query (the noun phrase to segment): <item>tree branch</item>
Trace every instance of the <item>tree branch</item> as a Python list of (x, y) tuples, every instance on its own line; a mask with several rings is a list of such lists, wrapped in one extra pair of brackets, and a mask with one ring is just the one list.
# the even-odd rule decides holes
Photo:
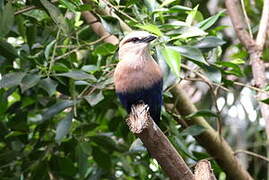
[(210, 162), (207, 160), (202, 160), (198, 162), (195, 168), (194, 174), (195, 178), (195, 180), (216, 180), (216, 178), (213, 173), (213, 170), (212, 170)]
[(172, 99), (177, 99), (175, 106), (177, 112), (179, 112), (184, 120), (185, 123), (189, 126), (194, 125), (198, 125), (202, 126), (206, 129), (201, 135), (194, 136), (201, 146), (202, 146), (207, 150), (209, 154), (215, 158), (218, 163), (227, 174), (229, 179), (244, 180), (252, 180), (252, 178), (249, 174), (239, 163), (235, 156), (233, 151), (226, 141), (221, 137), (219, 135), (206, 121), (203, 117), (193, 117), (189, 119), (183, 118), (197, 111), (196, 107), (192, 104), (189, 98), (185, 94), (182, 90), (179, 85), (177, 85), (170, 90), (174, 98)]
[(83, 16), (86, 22), (87, 23), (89, 24), (94, 32), (101, 37), (108, 36), (103, 40), (108, 43), (114, 44), (114, 45), (119, 43), (119, 41), (117, 37), (113, 35), (112, 35), (106, 31), (104, 27), (92, 13), (88, 11), (84, 11), (83, 13), (82, 11), (82, 16)]
[[(220, 139), (217, 132), (205, 121), (205, 119), (198, 117), (194, 118), (197, 119), (197, 124), (202, 125), (208, 130), (200, 136), (196, 137), (199, 143), (207, 150), (209, 154), (215, 157), (219, 163), (220, 166), (224, 169), (227, 174), (228, 177), (233, 177), (233, 179), (242, 180), (252, 180), (251, 176), (248, 173), (245, 169), (243, 169), (239, 162), (234, 156), (234, 154), (231, 148), (228, 144), (224, 139)], [(186, 97), (181, 91), (177, 92), (177, 88), (173, 90), (172, 90), (175, 97), (179, 97), (179, 102), (185, 102), (182, 104), (183, 103), (177, 103), (177, 100), (173, 99), (173, 102), (178, 105), (177, 106), (178, 111), (181, 112), (186, 110), (186, 113), (182, 113), (185, 114), (189, 114), (197, 111), (193, 104), (191, 104), (191, 101), (187, 98), (186, 100)], [(92, 29), (100, 36), (104, 35), (103, 34), (99, 33), (96, 28)], [(186, 126), (191, 124), (187, 124), (191, 122), (196, 123), (196, 121), (190, 121), (186, 120)], [(113, 44), (117, 44), (120, 40), (116, 39), (115, 38)], [(89, 18), (89, 20), (91, 19), (94, 21), (98, 20), (94, 17), (95, 18)], [(187, 104), (187, 107), (184, 107), (185, 103)], [(181, 104), (182, 107), (180, 107), (180, 104)], [(190, 108), (188, 111), (188, 107)], [(182, 108), (182, 111), (180, 109)], [(224, 151), (224, 156), (223, 154)]]
[[(238, 37), (241, 42), (245, 47), (250, 55), (250, 61), (252, 68), (253, 79), (255, 80), (255, 86), (262, 89), (266, 86), (267, 82), (265, 72), (265, 67), (264, 62), (260, 59), (263, 51), (263, 47), (265, 42), (266, 36), (266, 31), (268, 26), (269, 20), (269, 0), (264, 0), (263, 10), (258, 33), (256, 40), (252, 39), (248, 32), (245, 29), (244, 24), (245, 24), (242, 18), (242, 13), (241, 13), (236, 0), (225, 0), (226, 6), (233, 25)], [(269, 137), (269, 106), (263, 103), (259, 103), (260, 105), (262, 117), (265, 119), (266, 124), (266, 128), (267, 138)], [(258, 92), (257, 99), (260, 100), (268, 98), (267, 94), (263, 92)]]
[(132, 107), (132, 110), (128, 119), (127, 118), (127, 123), (131, 132), (132, 132), (139, 137), (150, 153), (152, 157), (156, 159), (162, 168), (166, 173), (170, 179), (175, 180), (181, 179), (188, 180), (194, 180), (194, 176), (191, 171), (182, 158), (171, 144), (168, 139), (154, 122), (150, 116), (148, 111), (149, 109), (147, 105), (143, 104), (139, 104)]

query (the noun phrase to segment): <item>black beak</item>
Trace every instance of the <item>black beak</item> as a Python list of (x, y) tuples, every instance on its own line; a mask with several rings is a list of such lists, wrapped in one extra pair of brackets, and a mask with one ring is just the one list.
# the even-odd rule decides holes
[(142, 39), (142, 41), (148, 43), (156, 39), (157, 37), (153, 35), (149, 35), (148, 37)]

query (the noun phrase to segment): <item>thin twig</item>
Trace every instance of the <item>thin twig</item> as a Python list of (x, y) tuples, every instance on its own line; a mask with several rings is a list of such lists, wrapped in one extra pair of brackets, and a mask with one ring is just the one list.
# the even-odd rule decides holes
[(138, 23), (138, 21), (130, 16), (124, 12), (115, 7), (115, 6), (108, 1), (102, 1), (104, 2), (116, 11), (118, 12), (132, 21), (136, 23)]
[(262, 51), (265, 42), (266, 36), (266, 30), (268, 29), (269, 19), (269, 0), (264, 0), (263, 3), (264, 3), (263, 5), (263, 9), (261, 18), (259, 26), (259, 30), (256, 38), (256, 43)]
[(260, 155), (256, 153), (241, 149), (239, 149), (234, 152), (235, 155), (239, 153), (243, 153), (256, 157), (266, 161), (269, 163), (269, 158), (267, 158), (264, 156)]
[(56, 49), (57, 46), (60, 33), (60, 28), (57, 33), (54, 46), (53, 51), (50, 62), (48, 72), (48, 76), (51, 72), (51, 71), (56, 59), (55, 58), (56, 51), (57, 47)]
[(80, 46), (67, 52), (67, 53), (61, 55), (55, 58), (55, 61), (63, 58), (70, 55), (71, 54), (82, 48), (82, 47), (89, 46), (96, 44), (100, 42), (110, 36), (112, 35), (109, 34), (107, 35), (106, 35), (102, 37), (97, 40), (90, 43), (87, 43)]
[(244, 18), (245, 18), (249, 33), (251, 38), (253, 38), (252, 29), (251, 31), (250, 21), (246, 12), (244, 1), (245, 0), (241, 0), (241, 4), (244, 16)]
[(14, 13), (14, 15), (16, 15), (27, 12), (28, 11), (38, 8), (37, 6), (33, 5), (31, 6), (29, 6), (25, 8), (19, 10)]

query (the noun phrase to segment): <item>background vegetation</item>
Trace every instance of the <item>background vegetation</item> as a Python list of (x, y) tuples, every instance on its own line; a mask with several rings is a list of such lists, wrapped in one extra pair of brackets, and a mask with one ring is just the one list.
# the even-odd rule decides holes
[[(237, 40), (224, 8), (223, 1), (173, 0), (167, 1), (148, 0), (112, 1), (91, 1), (88, 5), (79, 0), (60, 0), (56, 1), (42, 0), (28, 0), (8, 1), (0, 0), (0, 166), (1, 179), (143, 179), (162, 179), (167, 178), (155, 160), (151, 158), (143, 146), (133, 143), (136, 137), (130, 133), (124, 121), (127, 115), (114, 94), (112, 75), (117, 61), (117, 38), (121, 39), (130, 29), (148, 31), (159, 36), (152, 48), (153, 55), (162, 67), (165, 76), (164, 87), (164, 103), (169, 104), (172, 96), (168, 88), (176, 82), (180, 84), (200, 110), (198, 116), (204, 116), (215, 129), (222, 127), (222, 134), (235, 151), (242, 164), (255, 179), (266, 179), (268, 158), (261, 160), (255, 156), (249, 156), (249, 151), (267, 157), (265, 122), (260, 116), (258, 102), (255, 97), (255, 92), (266, 92), (268, 88), (263, 89), (252, 86), (252, 74), (247, 52)], [(226, 174), (204, 149), (192, 138), (204, 131), (203, 127), (196, 125), (184, 129), (177, 123), (178, 115), (169, 112), (163, 107), (160, 127), (190, 166), (194, 165), (200, 159), (209, 158), (217, 178), (221, 180), (226, 179)], [(262, 0), (245, 0), (243, 6), (250, 19), (250, 28), (253, 35), (257, 33), (263, 2)], [(107, 32), (117, 37), (112, 44), (105, 41), (112, 35), (99, 36), (92, 28), (96, 21), (85, 21), (84, 11), (90, 11), (100, 21)], [(269, 58), (268, 42), (261, 58), (266, 62)]]

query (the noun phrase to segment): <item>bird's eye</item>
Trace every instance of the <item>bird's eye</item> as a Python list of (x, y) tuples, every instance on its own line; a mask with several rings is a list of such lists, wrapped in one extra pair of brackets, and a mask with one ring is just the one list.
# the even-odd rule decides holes
[(132, 38), (131, 41), (136, 43), (137, 42), (141, 41), (140, 40), (139, 38)]

